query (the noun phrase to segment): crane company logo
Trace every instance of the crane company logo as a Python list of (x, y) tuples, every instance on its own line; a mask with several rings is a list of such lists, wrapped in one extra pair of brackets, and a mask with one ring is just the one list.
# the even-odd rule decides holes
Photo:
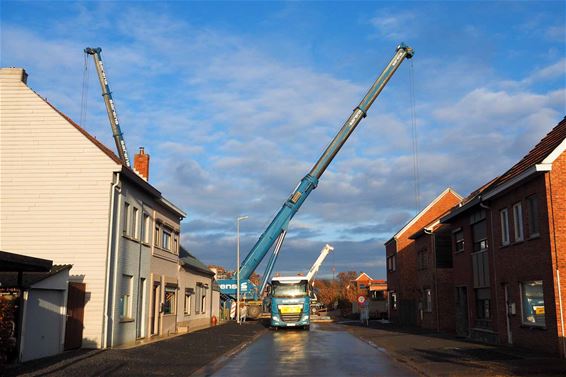
[[(225, 290), (237, 290), (237, 285), (236, 283), (230, 284), (232, 283), (226, 283), (224, 284), (220, 284), (220, 289)], [(246, 291), (248, 290), (248, 286), (247, 282), (242, 282), (240, 285), (241, 292), (242, 291)]]

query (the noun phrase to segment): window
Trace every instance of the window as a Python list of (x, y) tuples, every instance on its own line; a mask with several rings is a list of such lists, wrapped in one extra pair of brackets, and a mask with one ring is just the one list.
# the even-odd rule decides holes
[(387, 258), (387, 267), (389, 272), (397, 271), (396, 270), (396, 255), (394, 255)]
[(204, 284), (201, 291), (201, 312), (204, 313), (206, 312), (206, 301), (207, 297), (208, 285)]
[(145, 243), (149, 243), (150, 241), (151, 223), (149, 214), (144, 213), (143, 218), (143, 234), (142, 241)]
[(455, 246), (455, 251), (456, 253), (464, 251), (464, 233), (462, 229), (460, 229), (462, 228), (458, 229), (454, 232)]
[(165, 286), (165, 297), (163, 307), (163, 313), (166, 314), (175, 314), (176, 298), (176, 287)]
[(159, 244), (160, 236), (159, 238), (160, 232), (160, 225), (156, 225), (155, 227), (154, 234), (154, 245), (158, 247), (160, 246), (160, 242)]
[(186, 288), (185, 291), (184, 311), (184, 314), (187, 315), (191, 315), (191, 307), (192, 297), (194, 294), (194, 289), (192, 288)]
[(431, 289), (425, 289), (424, 292), (423, 302), (424, 302), (423, 310), (426, 312), (432, 312), (432, 300)]
[(164, 229), (162, 233), (162, 243), (161, 247), (166, 250), (170, 250), (171, 248), (171, 235), (170, 231)]
[(428, 252), (426, 248), (423, 249), (418, 251), (417, 254), (417, 269), (420, 270), (427, 269), (428, 267)]
[(523, 227), (522, 208), (521, 202), (519, 202), (513, 205), (513, 215), (514, 225), (515, 237), (515, 241), (522, 241), (524, 237)]
[(138, 239), (139, 239), (139, 225), (138, 227), (139, 221), (139, 212), (138, 208), (133, 207), (131, 224), (132, 228), (130, 232), (130, 234), (133, 238)]
[(528, 223), (529, 237), (535, 237), (539, 235), (539, 218), (538, 199), (536, 195), (532, 195), (527, 198)]
[(472, 225), (473, 243), (473, 251), (475, 252), (487, 249), (488, 245), (487, 238), (487, 224), (485, 219)]
[(509, 240), (509, 223), (508, 210), (509, 209), (505, 208), (500, 211), (501, 231), (501, 244), (504, 245), (508, 245), (510, 241)]
[(195, 304), (195, 313), (197, 314), (201, 313), (201, 305), (202, 303), (200, 299), (202, 288), (202, 283), (198, 283), (196, 284), (195, 297), (196, 297)]
[(178, 253), (179, 249), (178, 248), (178, 239), (179, 235), (178, 233), (174, 233), (173, 243), (173, 247), (172, 251), (175, 253)]
[(120, 319), (130, 319), (132, 316), (131, 307), (132, 309), (131, 297), (132, 287), (132, 283), (133, 277), (128, 275), (122, 275), (122, 279), (121, 292), (119, 304)]
[(365, 289), (366, 287), (366, 285), (362, 283), (359, 285), (360, 290), (361, 289)]
[(397, 310), (398, 306), (397, 305), (397, 293), (392, 291), (390, 292), (391, 308), (393, 310)]
[(131, 225), (130, 212), (130, 205), (127, 201), (124, 204), (124, 213), (123, 228), (123, 232), (125, 235), (129, 235)]
[(522, 315), (522, 322), (527, 325), (534, 326), (545, 326), (545, 310), (543, 290), (543, 283), (541, 279), (537, 281), (527, 281), (521, 283), (521, 293)]
[(490, 305), (490, 289), (488, 288), (475, 289), (476, 297), (476, 318), (482, 320), (487, 320), (491, 318)]

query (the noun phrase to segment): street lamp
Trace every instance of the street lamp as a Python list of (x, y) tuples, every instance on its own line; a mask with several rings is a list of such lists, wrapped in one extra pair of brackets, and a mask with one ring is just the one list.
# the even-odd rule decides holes
[(239, 270), (240, 264), (240, 221), (248, 218), (248, 216), (238, 216), (237, 219), (237, 249), (236, 262), (237, 284), (237, 305), (236, 309), (237, 323), (241, 325), (240, 316), (240, 268)]

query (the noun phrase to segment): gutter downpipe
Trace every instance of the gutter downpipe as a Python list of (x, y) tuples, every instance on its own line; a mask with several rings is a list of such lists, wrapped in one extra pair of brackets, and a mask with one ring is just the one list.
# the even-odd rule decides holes
[[(492, 257), (493, 275), (494, 281), (492, 285), (490, 281), (490, 287), (494, 287), (496, 314), (498, 311), (497, 309), (499, 305), (498, 296), (497, 275), (496, 264), (495, 257), (496, 259), (495, 250), (495, 245), (493, 237), (493, 230), (494, 226), (493, 219), (493, 212), (491, 207), (483, 203), (483, 198), (480, 194), (480, 200), (479, 204), (481, 208), (488, 210), (490, 214), (490, 230), (489, 234), (490, 238), (490, 245), (488, 245), (488, 252), (492, 249)], [(495, 321), (496, 331), (499, 334), (498, 324), (497, 320)]]
[(116, 191), (121, 192), (119, 187), (120, 179), (120, 172), (115, 172), (114, 176), (117, 178), (111, 186), (111, 200), (109, 212), (108, 242), (107, 249), (106, 272), (106, 287), (104, 297), (104, 317), (102, 339), (102, 348), (108, 348), (108, 326), (109, 318), (113, 317), (108, 315), (112, 307), (109, 302), (110, 277), (112, 257), (112, 249), (114, 237), (115, 219), (115, 201)]
[(437, 266), (436, 245), (436, 236), (433, 231), (429, 230), (428, 231), (425, 227), (424, 232), (432, 237), (432, 249), (434, 268), (434, 278), (435, 298), (436, 330), (438, 334), (440, 332), (439, 317), (438, 294), (438, 270)]
[(550, 174), (548, 174), (548, 178), (550, 195), (550, 204), (552, 216), (553, 239), (556, 269), (557, 283), (558, 288), (560, 319), (561, 322), (562, 356), (564, 359), (566, 356), (566, 338), (564, 326), (564, 316), (563, 311), (562, 296), (560, 275), (558, 253), (556, 242), (556, 230), (553, 201), (552, 178)]

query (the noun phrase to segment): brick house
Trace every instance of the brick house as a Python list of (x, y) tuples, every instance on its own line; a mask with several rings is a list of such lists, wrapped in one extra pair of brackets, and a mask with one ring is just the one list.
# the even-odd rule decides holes
[[(361, 272), (359, 276), (355, 279), (350, 281), (348, 288), (353, 290), (357, 296), (364, 296), (367, 300), (367, 305), (369, 305), (369, 312), (371, 317), (378, 318), (386, 317), (387, 313), (387, 283), (385, 280), (375, 279), (371, 278), (368, 274)], [(360, 306), (356, 300), (352, 304), (352, 312), (356, 313), (360, 312)]]
[(564, 119), (539, 142), (527, 155), (502, 175), (470, 195), (465, 203), (442, 218), (441, 222), (450, 226), (452, 233), (456, 322), (456, 333), (478, 340), (513, 345), (566, 356), (564, 322), (566, 315), (565, 283), (561, 278), (566, 271), (566, 155), (566, 120)]
[[(416, 278), (421, 265), (417, 263), (418, 256), (415, 240), (410, 237), (435, 221), (443, 214), (459, 203), (463, 199), (449, 187), (439, 195), (425, 208), (421, 211), (389, 240), (385, 243), (387, 262), (387, 278), (389, 303), (388, 307), (390, 320), (395, 323), (410, 325), (417, 325), (421, 314), (421, 308), (419, 304), (423, 302), (423, 286), (420, 286)], [(427, 254), (432, 252), (428, 249)]]

